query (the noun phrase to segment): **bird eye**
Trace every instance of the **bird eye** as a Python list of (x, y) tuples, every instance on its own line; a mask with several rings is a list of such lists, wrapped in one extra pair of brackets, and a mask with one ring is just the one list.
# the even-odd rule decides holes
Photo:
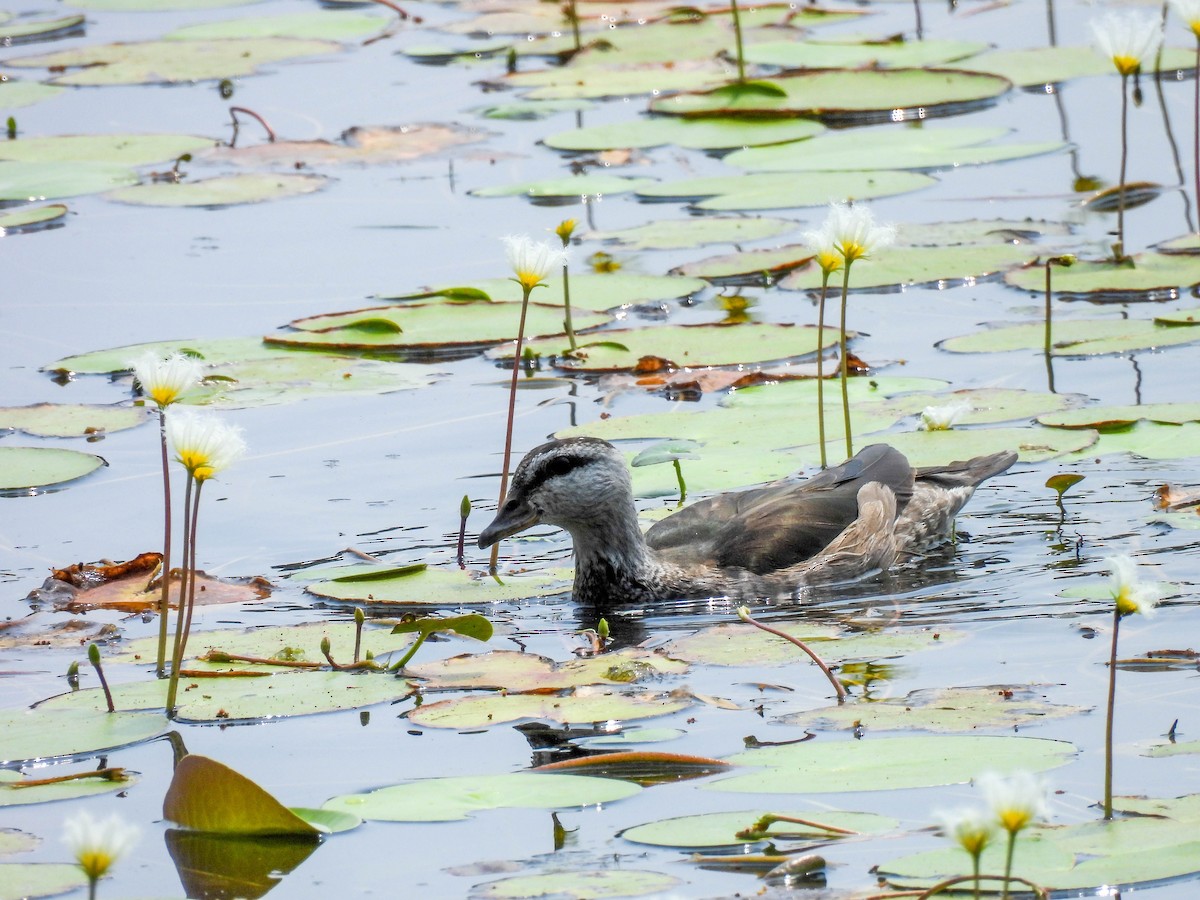
[(550, 460), (546, 466), (546, 472), (548, 477), (555, 477), (565, 475), (577, 467), (578, 462), (568, 457), (559, 456)]

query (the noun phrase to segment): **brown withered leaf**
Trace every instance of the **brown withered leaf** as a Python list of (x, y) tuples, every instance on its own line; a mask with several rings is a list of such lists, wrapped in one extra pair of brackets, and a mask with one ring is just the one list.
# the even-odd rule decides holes
[(23, 647), (65, 648), (82, 646), (90, 642), (101, 642), (118, 635), (118, 628), (110, 623), (98, 623), (74, 618), (64, 621), (49, 621), (48, 616), (40, 613), (7, 622), (0, 635), (0, 649), (9, 649)]
[(344, 132), (339, 143), (323, 140), (301, 141), (282, 141), (239, 148), (217, 147), (205, 155), (209, 158), (246, 165), (283, 164), (299, 168), (335, 164), (373, 165), (402, 163), (441, 155), (456, 148), (486, 141), (491, 135), (489, 131), (448, 123), (415, 123), (411, 125), (355, 127)]
[(1171, 510), (1178, 510), (1186, 508), (1195, 508), (1196, 513), (1200, 513), (1200, 491), (1187, 492), (1175, 488), (1169, 484), (1164, 484), (1155, 490), (1155, 506), (1160, 509)]

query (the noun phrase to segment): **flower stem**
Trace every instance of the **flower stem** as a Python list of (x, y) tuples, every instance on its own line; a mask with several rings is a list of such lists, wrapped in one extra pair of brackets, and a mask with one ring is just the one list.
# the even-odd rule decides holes
[(168, 447), (165, 425), (166, 408), (160, 408), (159, 413), (164, 505), (164, 546), (161, 573), (161, 595), (159, 603), (159, 632), (156, 661), (156, 676), (161, 679), (165, 674), (165, 658), (168, 626), (170, 590), (170, 556), (172, 540), (171, 496), (169, 470)]
[(739, 9), (737, 0), (731, 0), (731, 7), (733, 24), (735, 33), (736, 49), (736, 59), (738, 71), (738, 75), (737, 79), (740, 84), (745, 82), (743, 39), (741, 26)]
[[(526, 318), (529, 299), (532, 287), (523, 285), (523, 296), (517, 336), (513, 358), (513, 364), (506, 427), (501, 483), (497, 506), (501, 509), (506, 499), (510, 470), (510, 462), (515, 412), (516, 395)], [(496, 575), (500, 542), (498, 540), (492, 547), (489, 565), (489, 574)]]
[(820, 456), (820, 465), (823, 470), (827, 467), (826, 439), (825, 430), (823, 389), (824, 385), (824, 325), (825, 305), (830, 272), (823, 267), (822, 287), (818, 307), (818, 345), (817, 368), (817, 397)]
[(1110, 821), (1113, 817), (1112, 792), (1113, 768), (1113, 727), (1115, 708), (1115, 697), (1117, 666), (1116, 668), (1119, 626), (1121, 615), (1119, 609), (1114, 609), (1114, 613), (1109, 666), (1109, 682), (1106, 715), (1105, 748), (1104, 818)]
[(1121, 156), (1119, 178), (1117, 240), (1114, 250), (1115, 261), (1119, 263), (1125, 258), (1124, 231), (1124, 217), (1126, 198), (1125, 190), (1127, 159), (1127, 130), (1128, 96), (1127, 87), (1128, 75), (1121, 73)]
[(679, 460), (674, 458), (673, 463), (680, 491), (680, 505), (686, 500), (686, 485)]
[(1006, 856), (1004, 877), (1005, 881), (1001, 900), (1008, 900), (1010, 893), (1010, 881), (1012, 873), (1012, 866), (1017, 835), (1017, 831), (1010, 831), (1008, 834), (1008, 842), (1006, 852)]
[(188, 540), (192, 550), (187, 602), (186, 615), (180, 652), (180, 665), (189, 638), (195, 602), (197, 574), (196, 559), (196, 538), (200, 498), (203, 481), (196, 481)]
[(568, 264), (564, 262), (563, 269), (564, 322), (564, 326), (569, 340), (570, 349), (573, 353), (577, 348), (577, 343), (572, 320), (572, 314), (570, 302)]
[[(1200, 214), (1200, 76), (1194, 79), (1194, 125), (1193, 158), (1194, 185), (1198, 216)], [(1197, 71), (1200, 75), (1200, 35), (1197, 36), (1196, 57)]]
[(168, 717), (173, 717), (177, 692), (179, 673), (181, 666), (181, 642), (183, 631), (185, 611), (186, 589), (191, 568), (192, 549), (188, 540), (193, 479), (189, 474), (185, 489), (184, 504), (184, 520), (183, 525), (184, 537), (181, 567), (182, 572), (179, 596), (177, 606), (176, 624), (165, 708)]
[(846, 319), (849, 278), (851, 260), (845, 259), (841, 304), (839, 348), (840, 352), (840, 378), (846, 448), (846, 458), (850, 459), (854, 455), (849, 404), (848, 399), (848, 369)]

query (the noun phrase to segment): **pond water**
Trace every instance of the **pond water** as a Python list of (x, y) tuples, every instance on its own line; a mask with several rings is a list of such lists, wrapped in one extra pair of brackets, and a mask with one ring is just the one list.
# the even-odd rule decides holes
[[(267, 203), (183, 210), (125, 205), (98, 194), (70, 197), (63, 227), (2, 239), (0, 398), (4, 405), (130, 402), (129, 380), (83, 374), (61, 384), (40, 369), (66, 356), (142, 342), (267, 336), (300, 317), (377, 305), (372, 297), (507, 276), (502, 235), (546, 236), (566, 216), (582, 220), (571, 271), (582, 274), (592, 252), (611, 252), (624, 271), (653, 275), (735, 249), (730, 243), (676, 250), (625, 250), (587, 235), (702, 214), (682, 201), (647, 203), (626, 192), (555, 206), (470, 191), (568, 175), (579, 160), (538, 143), (573, 127), (632, 122), (645, 115), (647, 95), (615, 96), (533, 120), (483, 118), (479, 110), (516, 97), (488, 86), (504, 79), (504, 54), (441, 66), (417, 65), (402, 49), (471, 43), (442, 29), (506, 3), (404, 4), (414, 17), (389, 37), (327, 56), (271, 63), (222, 98), (216, 82), (71, 88), (43, 102), (11, 110), (23, 138), (62, 134), (177, 133), (227, 139), (230, 104), (253, 108), (286, 140), (335, 139), (350, 126), (458, 123), (489, 132), (484, 141), (401, 164), (313, 166), (333, 180), (315, 194)], [(1156, 617), (1125, 619), (1121, 655), (1194, 647), (1200, 624), (1196, 593), (1197, 531), (1149, 522), (1158, 485), (1197, 486), (1200, 451), (1182, 441), (1161, 459), (1109, 452), (1021, 462), (981, 488), (958, 522), (958, 543), (918, 567), (814, 592), (804, 604), (757, 609), (763, 620), (833, 625), (876, 615), (887, 633), (949, 636), (932, 650), (876, 658), (870, 700), (948, 686), (1029, 685), (1053, 702), (1087, 710), (1019, 727), (1020, 735), (1072, 742), (1079, 752), (1046, 774), (1054, 824), (1099, 818), (1110, 604), (1060, 592), (1105, 580), (1105, 558), (1126, 553), (1172, 590)], [(244, 431), (249, 455), (204, 490), (198, 564), (214, 576), (266, 576), (275, 587), (268, 601), (197, 609), (193, 650), (215, 628), (351, 621), (354, 606), (317, 598), (286, 577), (292, 566), (354, 548), (387, 561), (453, 568), (460, 497), (472, 498), (468, 541), (493, 515), (509, 374), (481, 354), (416, 361), (432, 383), (396, 393), (316, 397), (222, 413)], [(806, 794), (732, 794), (703, 789), (712, 778), (657, 785), (625, 800), (557, 811), (569, 834), (558, 850), (548, 809), (494, 809), (457, 822), (378, 822), (330, 837), (273, 888), (272, 897), (467, 896), (510, 874), (643, 870), (674, 876), (670, 896), (749, 896), (762, 888), (756, 874), (702, 869), (682, 850), (627, 842), (621, 830), (671, 816), (766, 809), (869, 811), (900, 821), (888, 837), (826, 845), (828, 897), (875, 888), (872, 867), (945, 842), (930, 830), (933, 811), (976, 801), (971, 785)], [(1077, 77), (1054, 92), (1015, 90), (955, 117), (861, 125), (862, 135), (963, 126), (1008, 128), (1004, 141), (1069, 141), (1070, 149), (989, 165), (936, 167), (932, 187), (871, 202), (878, 219), (903, 225), (993, 218), (1068, 223), (1070, 236), (1040, 241), (1093, 260), (1107, 254), (1115, 216), (1081, 208), (1080, 174), (1113, 184), (1120, 161), (1118, 77)], [(417, 726), (410, 700), (264, 723), (177, 726), (187, 750), (224, 761), (291, 806), (318, 807), (331, 797), (422, 778), (500, 775), (563, 757), (550, 740), (509, 724), (460, 729)], [(54, 567), (162, 549), (159, 445), (150, 424), (89, 442), (3, 434), (0, 446), (65, 446), (102, 454), (109, 466), (62, 488), (0, 498), (0, 622), (36, 614), (44, 628), (74, 616), (25, 599)], [(854, 352), (886, 375), (938, 379), (955, 388), (1047, 389), (1041, 352), (951, 354), (934, 345), (993, 321), (1040, 321), (1041, 297), (989, 278), (851, 295)], [(636, 690), (719, 698), (636, 724), (679, 730), (677, 739), (650, 748), (719, 758), (742, 751), (745, 736), (780, 743), (806, 735), (781, 717), (829, 705), (829, 686), (809, 663), (755, 664), (706, 665), (639, 684)], [(172, 772), (171, 746), (158, 740), (106, 753), (98, 759), (142, 774), (120, 795), (0, 808), (0, 823), (45, 839), (11, 861), (65, 862), (60, 824), (75, 812), (118, 813), (143, 829), (137, 849), (100, 888), (101, 896), (182, 896), (161, 807)], [(577, 632), (608, 618), (615, 648), (654, 647), (736, 616), (727, 601), (582, 610), (563, 594), (479, 607), (498, 627), (490, 646), (571, 661), (586, 647)], [(1178, 722), (1179, 741), (1195, 741), (1200, 709), (1195, 667), (1119, 675), (1116, 793), (1174, 797), (1200, 787), (1198, 756), (1143, 757)], [(1160, 197), (1126, 212), (1126, 247), (1134, 252), (1193, 231), (1190, 165), (1180, 178), (1175, 157), (1190, 158), (1192, 80), (1143, 81), (1144, 104), (1130, 111), (1130, 179), (1167, 185)], [(624, 415), (717, 408), (723, 395), (681, 400), (587, 376), (553, 377), (548, 369), (518, 393), (513, 459), (560, 430)], [(1055, 360), (1055, 389), (1093, 405), (1177, 403), (1196, 400), (1197, 351), (1190, 346)], [(1090, 5), (924, 4), (924, 37), (1018, 48), (1048, 45), (1048, 13), (1060, 45), (1085, 45)], [(140, 11), (88, 8), (86, 35), (4, 50), (0, 70), (31, 80), (51, 77), (45, 69), (8, 69), (10, 59), (65, 48), (155, 38), (187, 24), (320, 10), (314, 3), (270, 2), (224, 9)], [(0, 648), (2, 707), (14, 710), (67, 690), (64, 672), (84, 648), (20, 644)], [(717, 154), (667, 145), (597, 162), (615, 174), (671, 180), (737, 172)], [(624, 326), (719, 322), (727, 316), (711, 286), (689, 298), (620, 312)], [(915, 35), (911, 4), (854, 5), (863, 19), (821, 26), (821, 37)], [(570, 566), (565, 535), (542, 528), (504, 546), (503, 571)], [(747, 287), (754, 322), (815, 323), (815, 301), (806, 292)], [(153, 618), (94, 609), (82, 617), (119, 629), (104, 654), (158, 630)], [(1150, 303), (1056, 302), (1057, 322), (1103, 314), (1148, 318)], [(826, 215), (820, 205), (767, 211), (795, 228), (743, 249), (794, 243)], [(891, 734), (815, 728), (815, 743), (874, 742), (886, 762)], [(1138, 885), (1137, 894), (1160, 900), (1195, 896), (1195, 880)], [(425, 645), (418, 662), (487, 649), (454, 637)], [(96, 755), (21, 768), (42, 776), (95, 768)], [(1063, 471), (1086, 476), (1066, 494), (1063, 517), (1045, 480)], [(183, 167), (191, 179), (235, 170), (199, 155)], [(24, 16), (60, 15), (63, 4), (23, 0), (9, 8)], [(150, 680), (147, 666), (109, 665), (116, 683)], [(1185, 289), (1152, 305), (1154, 315), (1196, 305)], [(1168, 44), (1190, 48), (1191, 35), (1172, 20)], [(744, 447), (747, 471), (774, 448)], [(639, 501), (648, 513), (675, 505), (670, 497)], [(256, 125), (243, 124), (240, 144), (261, 144)], [(780, 418), (810, 418), (811, 407), (781, 407)], [(488, 554), (468, 548), (470, 567), (485, 570)], [(715, 489), (700, 476), (689, 481), (696, 495)], [(797, 453), (795, 469), (814, 473), (813, 460)], [(546, 67), (545, 59), (522, 58), (520, 70)], [(374, 604), (372, 618), (398, 614)]]

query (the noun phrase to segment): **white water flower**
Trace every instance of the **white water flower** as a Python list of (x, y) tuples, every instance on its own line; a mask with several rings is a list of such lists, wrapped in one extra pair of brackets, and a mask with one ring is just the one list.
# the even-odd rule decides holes
[(1135, 562), (1129, 556), (1122, 555), (1106, 559), (1106, 564), (1111, 571), (1110, 588), (1119, 616), (1124, 616), (1137, 613), (1147, 616), (1152, 614), (1156, 605), (1163, 595), (1165, 588), (1162, 584), (1154, 582), (1145, 582), (1140, 580)]
[(926, 406), (921, 413), (921, 430), (934, 431), (950, 430), (961, 417), (973, 410), (973, 406), (965, 401), (941, 406)]
[(70, 849), (89, 880), (94, 882), (106, 874), (117, 860), (128, 853), (138, 839), (139, 829), (127, 823), (119, 816), (115, 814), (102, 821), (95, 820), (86, 812), (81, 812), (64, 822), (63, 840)]
[(876, 225), (872, 211), (862, 204), (851, 206), (844, 203), (831, 203), (828, 216), (819, 232), (829, 241), (848, 266), (858, 259), (868, 257), (872, 252), (892, 244), (895, 239), (895, 229), (889, 225)]
[(1156, 52), (1162, 41), (1161, 21), (1156, 15), (1147, 16), (1131, 12), (1110, 12), (1089, 22), (1096, 46), (1100, 52), (1111, 59), (1118, 72), (1124, 76), (1137, 73), (1145, 59)]
[(185, 411), (171, 415), (167, 423), (167, 435), (178, 460), (197, 481), (203, 482), (231, 465), (244, 454), (246, 447), (239, 429), (230, 426), (212, 414)]
[(946, 837), (956, 842), (974, 858), (979, 856), (997, 834), (997, 824), (995, 818), (986, 810), (978, 808), (964, 808), (955, 810), (934, 812), (934, 817), (937, 821), (942, 832)]
[(183, 393), (200, 382), (204, 367), (200, 360), (176, 353), (164, 358), (150, 350), (128, 363), (144, 394), (162, 409), (178, 401)]
[(513, 271), (515, 279), (527, 292), (544, 282), (550, 274), (560, 269), (567, 263), (568, 255), (565, 249), (554, 247), (545, 242), (537, 242), (525, 235), (503, 237), (509, 264)]
[(1044, 781), (1027, 771), (1017, 771), (1006, 777), (995, 773), (985, 773), (976, 780), (997, 824), (1012, 836), (1037, 820), (1046, 818), (1048, 814), (1047, 791)]
[(831, 219), (827, 218), (819, 229), (812, 231), (805, 231), (802, 237), (805, 243), (814, 253), (816, 261), (826, 276), (841, 268), (843, 264), (842, 256), (835, 245), (836, 238), (831, 227)]
[(1168, 4), (1198, 38), (1200, 38), (1200, 0), (1168, 0)]

